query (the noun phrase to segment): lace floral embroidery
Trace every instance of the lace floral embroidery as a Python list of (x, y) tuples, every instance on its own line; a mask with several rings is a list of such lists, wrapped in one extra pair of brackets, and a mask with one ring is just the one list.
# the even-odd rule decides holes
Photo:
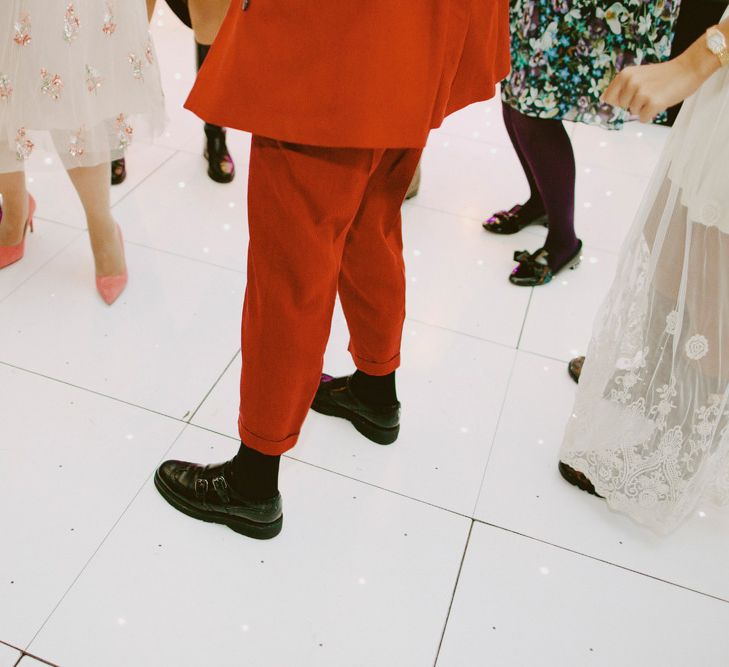
[(106, 2), (105, 9), (103, 19), (102, 31), (105, 35), (109, 36), (113, 35), (116, 30), (117, 26), (115, 22), (114, 8), (112, 2)]
[(128, 58), (128, 62), (130, 63), (132, 70), (132, 74), (134, 78), (139, 80), (143, 80), (143, 70), (142, 59), (138, 56), (133, 53), (129, 53)]
[(128, 123), (124, 114), (119, 114), (116, 119), (116, 129), (118, 141), (117, 148), (124, 151), (131, 143), (133, 138), (133, 127)]
[(80, 29), (80, 20), (76, 13), (73, 3), (68, 3), (64, 16), (64, 26), (63, 35), (66, 42), (70, 44), (77, 39)]
[(101, 87), (103, 80), (98, 70), (86, 64), (86, 86), (89, 93), (96, 94)]
[(63, 89), (63, 81), (59, 74), (51, 74), (43, 67), (40, 74), (41, 78), (41, 91), (50, 97), (54, 100), (59, 100)]
[(4, 74), (0, 74), (0, 101), (8, 101), (12, 95), (13, 89), (10, 80), (8, 76)]
[(702, 359), (709, 352), (709, 346), (706, 337), (697, 334), (693, 336), (686, 342), (685, 351), (689, 359), (696, 360)]
[(31, 22), (29, 14), (25, 13), (24, 12), (14, 24), (14, 34), (13, 39), (16, 44), (20, 46), (26, 46), (30, 44), (32, 40), (31, 35)]
[(85, 133), (83, 127), (71, 135), (68, 151), (71, 156), (75, 158), (83, 156), (85, 153)]
[(16, 151), (16, 157), (18, 161), (23, 161), (29, 158), (34, 148), (34, 144), (31, 140), (27, 138), (26, 130), (24, 127), (17, 130), (15, 141)]

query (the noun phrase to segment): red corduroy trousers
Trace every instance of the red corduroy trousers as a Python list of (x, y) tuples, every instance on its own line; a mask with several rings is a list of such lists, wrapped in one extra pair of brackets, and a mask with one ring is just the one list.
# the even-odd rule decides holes
[(405, 281), (400, 208), (423, 149), (355, 149), (306, 146), (254, 136), (251, 150), (248, 199), (249, 230), (248, 277), (242, 324), (242, 365), (239, 434), (245, 445), (270, 455), (280, 455), (294, 446), (319, 383), (337, 292), (346, 317), (350, 335), (349, 349), (357, 368), (370, 375), (385, 376), (398, 368), (405, 311)]

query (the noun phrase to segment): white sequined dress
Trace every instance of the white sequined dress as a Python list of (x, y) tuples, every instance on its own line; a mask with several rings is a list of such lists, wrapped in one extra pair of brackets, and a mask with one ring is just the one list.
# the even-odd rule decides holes
[(19, 171), (38, 147), (52, 144), (66, 168), (93, 166), (118, 156), (141, 133), (158, 133), (165, 123), (164, 101), (155, 51), (149, 34), (144, 0), (3, 0), (0, 4), (0, 172)]
[(661, 533), (670, 532), (694, 512), (703, 515), (709, 503), (727, 508), (729, 501), (729, 67), (724, 67), (707, 81), (696, 95), (685, 103), (621, 255), (616, 278), (596, 322), (560, 456), (564, 462), (585, 474), (612, 508)]

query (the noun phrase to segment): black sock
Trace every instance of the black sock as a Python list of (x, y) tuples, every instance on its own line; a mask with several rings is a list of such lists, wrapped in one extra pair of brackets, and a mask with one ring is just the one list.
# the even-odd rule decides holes
[(395, 404), (397, 400), (395, 377), (395, 371), (385, 376), (372, 376), (358, 370), (352, 376), (350, 382), (351, 389), (360, 400), (370, 405), (386, 407)]
[(278, 480), (280, 460), (280, 456), (269, 456), (248, 447), (242, 441), (239, 451), (233, 460), (233, 480), (228, 480), (235, 491), (245, 498), (256, 500), (268, 499), (278, 494)]

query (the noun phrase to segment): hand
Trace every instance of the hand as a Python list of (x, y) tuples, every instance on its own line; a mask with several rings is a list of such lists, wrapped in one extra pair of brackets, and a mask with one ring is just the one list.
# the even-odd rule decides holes
[(664, 63), (627, 67), (614, 79), (601, 98), (605, 103), (625, 109), (646, 123), (668, 108), (682, 101), (694, 93), (703, 82), (704, 78), (690, 62), (680, 57)]

